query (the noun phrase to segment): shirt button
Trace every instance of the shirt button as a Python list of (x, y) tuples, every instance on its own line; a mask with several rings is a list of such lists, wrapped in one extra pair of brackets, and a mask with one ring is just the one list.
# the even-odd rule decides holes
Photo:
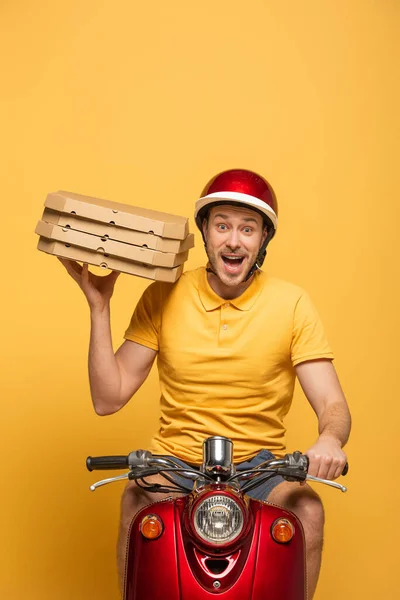
[(227, 308), (231, 305), (229, 303), (225, 303), (224, 306), (226, 308)]
[(228, 328), (228, 325), (226, 324), (225, 324), (221, 327), (225, 330), (229, 329)]

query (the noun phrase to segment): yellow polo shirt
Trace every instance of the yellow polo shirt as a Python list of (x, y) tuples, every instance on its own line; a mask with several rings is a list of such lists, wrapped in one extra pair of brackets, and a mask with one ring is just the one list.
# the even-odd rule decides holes
[(285, 454), (285, 429), (283, 420), (291, 405), (295, 381), (294, 366), (304, 361), (321, 358), (334, 359), (319, 318), (306, 293), (297, 286), (268, 276), (263, 272), (257, 272), (248, 288), (239, 298), (227, 301), (218, 296), (209, 285), (205, 267), (184, 273), (175, 284), (155, 282), (146, 289), (135, 310), (125, 338), (158, 351), (158, 367), (161, 391), (159, 432), (154, 436), (150, 450), (155, 453), (173, 455), (191, 463), (202, 463), (202, 443), (205, 438), (214, 435), (226, 436), (234, 441), (234, 462), (246, 461), (264, 447), (278, 456)]

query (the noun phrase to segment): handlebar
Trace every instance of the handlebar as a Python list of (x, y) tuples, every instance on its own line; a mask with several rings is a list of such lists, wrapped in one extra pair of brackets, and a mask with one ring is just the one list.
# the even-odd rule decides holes
[[(123, 479), (142, 480), (144, 477), (158, 473), (173, 483), (167, 473), (175, 472), (185, 479), (214, 481), (209, 474), (193, 468), (184, 468), (169, 457), (152, 455), (149, 451), (138, 450), (126, 456), (114, 456), (88, 457), (86, 461), (88, 471), (99, 470), (124, 469), (129, 468), (129, 473), (104, 480), (90, 487), (93, 490), (104, 484)], [(278, 474), (282, 476), (288, 481), (303, 481), (308, 480), (325, 484), (339, 489), (345, 493), (345, 487), (335, 482), (315, 477), (307, 474), (308, 464), (308, 457), (297, 451), (280, 459), (274, 459), (266, 461), (254, 468), (244, 471), (234, 471), (227, 479), (215, 478), (215, 483), (224, 481), (238, 486), (239, 480), (251, 479), (241, 487), (244, 493), (256, 487), (267, 478)], [(151, 491), (171, 491), (171, 489), (159, 484), (153, 484)], [(188, 488), (181, 484), (175, 484), (183, 491), (192, 491)], [(348, 471), (348, 463), (346, 463), (342, 475), (346, 475)]]
[(88, 471), (99, 470), (111, 470), (128, 468), (129, 464), (128, 460), (129, 456), (109, 456), (91, 457), (89, 456), (86, 460), (86, 466)]

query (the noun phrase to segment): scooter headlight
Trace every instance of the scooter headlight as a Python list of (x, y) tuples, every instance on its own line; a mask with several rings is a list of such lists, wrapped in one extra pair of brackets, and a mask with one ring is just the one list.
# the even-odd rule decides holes
[(198, 536), (207, 542), (218, 545), (225, 544), (234, 540), (241, 533), (244, 523), (244, 517), (242, 509), (236, 501), (229, 496), (221, 495), (212, 495), (200, 502), (195, 509), (193, 517), (193, 525)]

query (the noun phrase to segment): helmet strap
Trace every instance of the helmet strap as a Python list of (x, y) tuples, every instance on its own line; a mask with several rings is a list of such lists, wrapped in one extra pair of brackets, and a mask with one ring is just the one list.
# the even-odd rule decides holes
[(275, 233), (275, 230), (272, 226), (267, 234), (266, 238), (260, 248), (255, 262), (247, 275), (245, 281), (248, 281), (257, 270), (260, 270), (263, 263), (265, 259), (267, 253), (266, 249), (268, 245)]

